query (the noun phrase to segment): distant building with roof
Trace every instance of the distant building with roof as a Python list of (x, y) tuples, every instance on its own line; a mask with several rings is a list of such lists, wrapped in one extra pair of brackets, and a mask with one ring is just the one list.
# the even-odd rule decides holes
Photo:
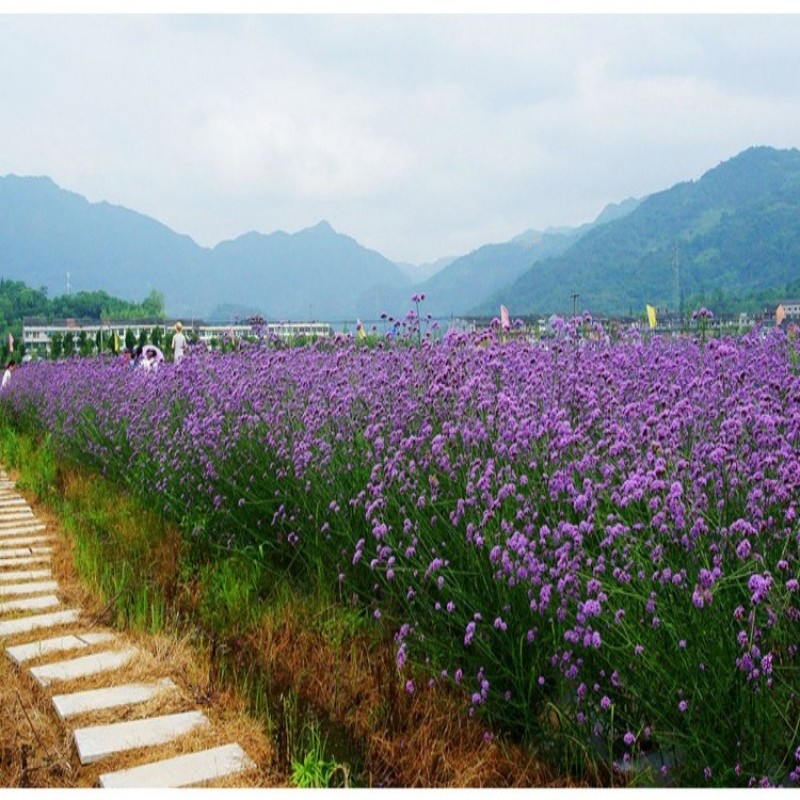
[[(159, 329), (163, 336), (174, 331), (176, 321), (136, 320), (125, 320), (107, 321), (92, 319), (69, 318), (48, 320), (41, 318), (24, 318), (22, 342), (26, 353), (46, 357), (51, 354), (53, 337), (58, 335), (62, 338), (71, 333), (76, 338), (83, 333), (94, 341), (107, 342), (116, 334), (123, 347), (126, 335), (129, 330), (138, 342), (143, 333), (150, 342), (153, 330)], [(314, 322), (274, 322), (255, 325), (249, 322), (223, 325), (206, 323), (197, 319), (189, 324), (184, 323), (184, 331), (195, 340), (211, 345), (227, 337), (275, 337), (288, 340), (299, 337), (315, 338), (329, 336), (332, 328), (328, 323)]]

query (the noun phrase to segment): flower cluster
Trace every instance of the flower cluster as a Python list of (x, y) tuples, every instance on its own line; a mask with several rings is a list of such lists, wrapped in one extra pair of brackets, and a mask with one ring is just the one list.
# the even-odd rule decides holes
[(710, 320), (714, 318), (714, 315), (712, 311), (704, 307), (699, 308), (692, 313), (691, 318), (693, 321), (700, 320)]

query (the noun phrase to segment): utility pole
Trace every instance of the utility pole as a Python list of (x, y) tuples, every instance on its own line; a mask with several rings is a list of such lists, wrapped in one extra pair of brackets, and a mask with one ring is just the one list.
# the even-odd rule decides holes
[(571, 296), (572, 296), (573, 302), (573, 317), (577, 317), (577, 300), (580, 296), (577, 292), (573, 292)]
[(673, 300), (676, 310), (682, 318), (683, 312), (683, 305), (680, 286), (680, 265), (677, 240), (674, 245), (673, 270)]

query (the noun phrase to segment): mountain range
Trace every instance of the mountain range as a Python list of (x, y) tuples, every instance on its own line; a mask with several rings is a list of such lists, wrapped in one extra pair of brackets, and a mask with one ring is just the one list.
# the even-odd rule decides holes
[(676, 310), (710, 302), (723, 312), (754, 307), (755, 302), (800, 294), (800, 151), (753, 147), (707, 171), (699, 180), (686, 182), (644, 198), (627, 216), (594, 227), (563, 253), (540, 262), (488, 298), (478, 309), (490, 314), (506, 298), (514, 298), (516, 314), (530, 314), (569, 309), (568, 297), (573, 291), (579, 295), (579, 308), (616, 316), (642, 311), (646, 303)]
[(599, 314), (639, 313), (646, 303), (675, 308), (705, 297), (727, 302), (771, 292), (800, 293), (800, 151), (753, 147), (714, 167), (699, 178), (642, 198), (610, 203), (596, 219), (578, 227), (525, 231), (507, 242), (486, 244), (470, 253), (418, 267), (393, 262), (323, 222), (294, 234), (250, 232), (207, 249), (146, 215), (104, 202), (93, 203), (43, 177), (0, 176), (0, 276), (59, 294), (68, 282), (74, 290), (102, 290), (127, 300), (140, 300), (154, 288), (163, 294), (168, 315), (224, 322), (256, 312), (269, 319), (372, 320), (384, 312), (397, 315), (409, 308), (411, 294), (425, 293), (424, 311), (438, 317), (497, 314), (502, 302), (516, 315), (572, 312), (572, 294), (578, 295), (580, 308)]

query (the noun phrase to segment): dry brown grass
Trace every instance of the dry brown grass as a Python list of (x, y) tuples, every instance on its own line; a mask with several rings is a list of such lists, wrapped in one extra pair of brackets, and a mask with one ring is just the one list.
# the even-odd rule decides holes
[(257, 633), (245, 644), (243, 657), (255, 659), (264, 675), (269, 675), (276, 689), (292, 689), (320, 715), (342, 725), (363, 753), (362, 773), (368, 786), (460, 788), (471, 787), (558, 787), (582, 785), (558, 775), (519, 746), (488, 736), (482, 723), (465, 715), (464, 700), (446, 687), (417, 689), (411, 696), (402, 689), (390, 642), (380, 643), (361, 635), (334, 647), (324, 636), (304, 627), (302, 611), (287, 612), (283, 620), (275, 624), (265, 619)]
[(71, 743), (62, 726), (53, 723), (54, 712), (50, 706), (48, 698), (36, 688), (27, 675), (19, 673), (7, 658), (1, 658), (0, 663), (0, 785), (7, 788), (32, 786), (37, 787), (68, 788), (75, 786), (76, 774), (72, 761)]

